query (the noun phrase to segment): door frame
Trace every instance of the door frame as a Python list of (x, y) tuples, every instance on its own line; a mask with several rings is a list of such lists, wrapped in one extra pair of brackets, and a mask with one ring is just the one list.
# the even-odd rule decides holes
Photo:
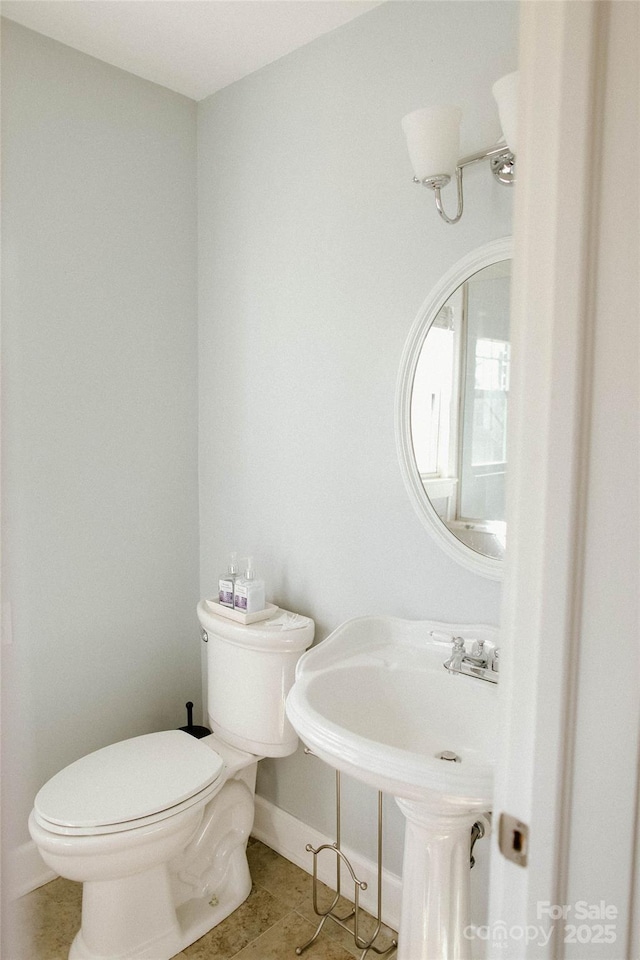
[[(637, 534), (637, 461), (625, 475), (632, 538), (610, 551), (611, 532), (599, 528), (593, 454), (601, 443), (594, 398), (595, 349), (604, 328), (602, 292), (611, 282), (612, 265), (603, 254), (602, 238), (611, 227), (610, 203), (617, 203), (633, 254), (638, 259), (637, 216), (638, 151), (637, 130), (628, 132), (628, 143), (614, 143), (604, 97), (622, 77), (610, 38), (613, 23), (620, 43), (620, 17), (628, 19), (632, 34), (625, 53), (633, 59), (634, 4), (561, 0), (521, 4), (520, 87), (520, 137), (516, 202), (512, 324), (513, 376), (510, 404), (508, 503), (509, 548), (505, 576), (502, 622), (504, 652), (501, 680), (502, 733), (496, 779), (487, 956), (598, 959), (638, 956), (638, 741), (639, 737), (637, 599), (621, 597), (620, 626), (634, 624), (608, 652), (593, 634), (599, 616), (592, 599), (594, 557), (600, 545), (608, 548), (614, 596), (620, 578), (629, 577), (637, 592), (638, 554), (629, 553), (629, 544)], [(575, 918), (576, 895), (600, 888), (616, 900), (615, 944), (570, 944), (564, 920)], [(498, 821), (504, 811), (528, 826), (527, 867), (508, 861), (498, 849)], [(609, 837), (605, 816), (592, 824), (592, 835), (576, 835), (587, 810), (604, 811), (612, 786), (632, 793), (616, 827), (621, 839)], [(603, 730), (593, 736), (603, 775), (590, 780), (587, 733), (597, 705), (586, 701), (598, 688), (592, 659), (599, 655), (601, 675), (608, 675), (597, 708)], [(632, 265), (621, 281), (620, 297), (632, 304), (638, 281)], [(615, 146), (624, 158), (625, 171), (615, 183), (607, 166)], [(637, 49), (626, 91), (637, 111)], [(637, 446), (638, 404), (622, 440)], [(626, 772), (616, 765), (615, 744), (623, 744), (629, 756)], [(619, 876), (606, 886), (606, 843)], [(594, 845), (590, 867), (580, 858), (580, 845)], [(637, 350), (637, 306), (635, 330), (629, 326), (629, 350)], [(566, 909), (569, 916), (557, 918), (553, 908)], [(550, 935), (533, 937), (536, 925)]]

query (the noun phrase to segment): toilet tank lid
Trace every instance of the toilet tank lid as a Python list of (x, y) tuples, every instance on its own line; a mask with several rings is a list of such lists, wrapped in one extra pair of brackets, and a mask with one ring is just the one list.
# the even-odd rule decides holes
[(37, 794), (34, 804), (37, 815), (52, 823), (72, 827), (94, 827), (123, 823), (152, 815), (190, 798), (218, 779), (223, 772), (224, 762), (218, 754), (198, 740), (179, 730), (170, 730), (137, 737), (106, 746), (70, 764), (45, 784)]
[(310, 646), (314, 637), (315, 624), (311, 618), (299, 615), (277, 607), (272, 616), (264, 620), (245, 625), (219, 615), (206, 599), (198, 602), (197, 613), (200, 623), (204, 630), (237, 646), (274, 654), (287, 653), (299, 654)]

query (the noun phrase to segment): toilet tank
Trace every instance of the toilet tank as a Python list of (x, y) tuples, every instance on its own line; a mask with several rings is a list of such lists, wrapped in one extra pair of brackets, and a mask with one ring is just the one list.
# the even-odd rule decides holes
[(296, 664), (301, 655), (312, 643), (314, 634), (314, 620), (276, 608), (268, 619), (246, 625), (217, 614), (206, 599), (198, 604), (197, 613), (207, 644), (207, 714), (210, 728), (219, 738), (233, 746), (260, 757), (285, 757), (297, 750), (298, 738), (285, 713), (285, 700), (294, 680)]

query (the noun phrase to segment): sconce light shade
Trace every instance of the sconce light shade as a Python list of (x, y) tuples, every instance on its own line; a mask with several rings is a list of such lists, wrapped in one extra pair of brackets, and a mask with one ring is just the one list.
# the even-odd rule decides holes
[(444, 176), (452, 177), (455, 172), (460, 150), (460, 126), (462, 115), (462, 108), (452, 105), (422, 108), (406, 115), (402, 120), (402, 127), (406, 136), (409, 155), (416, 179), (420, 181)]
[(519, 72), (515, 71), (501, 78), (493, 84), (492, 91), (498, 106), (499, 115), (503, 134), (510, 151), (517, 155), (517, 119), (518, 97), (518, 82)]

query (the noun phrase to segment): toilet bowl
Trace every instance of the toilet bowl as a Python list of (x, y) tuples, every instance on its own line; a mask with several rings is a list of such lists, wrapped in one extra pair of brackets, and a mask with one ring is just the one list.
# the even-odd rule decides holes
[(208, 650), (208, 719), (214, 733), (198, 740), (179, 730), (162, 731), (111, 744), (72, 763), (46, 783), (36, 796), (28, 828), (45, 862), (60, 875), (83, 883), (82, 923), (68, 955), (71, 960), (168, 960), (224, 919), (245, 900), (252, 888), (245, 849), (253, 821), (257, 761), (265, 756), (283, 756), (294, 751), (298, 742), (285, 716), (284, 701), (293, 681), (296, 662), (313, 640), (313, 622), (304, 618), (296, 629), (281, 629), (289, 621), (276, 609), (269, 621), (245, 626), (220, 617), (203, 601), (197, 608)]

